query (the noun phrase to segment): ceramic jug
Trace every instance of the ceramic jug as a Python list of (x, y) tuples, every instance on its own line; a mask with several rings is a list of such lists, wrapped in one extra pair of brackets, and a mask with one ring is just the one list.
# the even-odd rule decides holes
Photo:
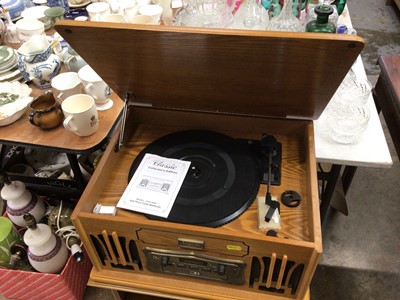
[(19, 56), (18, 59), (18, 66), (23, 76), (26, 81), (32, 81), (35, 86), (40, 89), (47, 89), (51, 88), (51, 79), (59, 73), (61, 65), (61, 59), (56, 55), (52, 53), (51, 45), (48, 41), (46, 36), (40, 35), (33, 36), (17, 50)]

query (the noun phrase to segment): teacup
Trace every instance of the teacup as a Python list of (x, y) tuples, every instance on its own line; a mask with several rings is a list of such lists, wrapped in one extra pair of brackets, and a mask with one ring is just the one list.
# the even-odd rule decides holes
[(69, 0), (68, 2), (73, 5), (80, 5), (85, 2), (84, 1), (84, 0)]
[(80, 68), (88, 64), (83, 60), (83, 59), (74, 49), (69, 46), (68, 45), (68, 50), (64, 52), (63, 58), (62, 59), (65, 66), (67, 70), (74, 72), (78, 72)]
[(8, 267), (11, 257), (11, 249), (15, 244), (23, 245), (23, 243), (20, 234), (16, 230), (12, 222), (8, 218), (4, 217), (0, 217), (0, 266), (4, 267)]
[(56, 22), (60, 20), (64, 19), (64, 17), (65, 9), (62, 7), (51, 7), (44, 11), (44, 15), (49, 18), (51, 26), (52, 28)]
[(139, 8), (142, 6), (151, 4), (153, 2), (150, 0), (136, 0), (136, 2)]
[(32, 6), (34, 7), (29, 7), (24, 10), (21, 14), (21, 17), (25, 19), (35, 19), (44, 23), (44, 27), (46, 31), (47, 30), (50, 29), (51, 25), (50, 19), (43, 12), (49, 8), (49, 6)]
[(104, 110), (110, 108), (113, 104), (112, 100), (110, 99), (111, 91), (109, 87), (95, 71), (87, 64), (78, 71), (78, 75), (84, 87), (85, 93), (93, 97), (96, 103), (97, 108), (100, 110)]
[(35, 100), (29, 105), (30, 107), (29, 120), (31, 124), (45, 130), (54, 128), (58, 126), (62, 123), (64, 116), (59, 103), (55, 99), (52, 92), (49, 91), (35, 98)]
[(154, 23), (154, 21), (153, 17), (145, 15), (136, 15), (130, 19), (130, 23), (135, 24), (147, 24), (149, 25)]
[(88, 5), (86, 9), (89, 15), (89, 20), (92, 21), (99, 21), (107, 15), (111, 14), (111, 11), (110, 6), (108, 3), (104, 2), (96, 2)]
[(92, 135), (97, 131), (99, 124), (98, 114), (94, 99), (90, 95), (84, 94), (78, 94), (69, 97), (62, 102), (61, 106), (64, 113), (66, 117), (63, 123), (64, 127), (68, 130), (71, 131), (77, 135), (82, 137)]
[(147, 15), (153, 17), (154, 21), (154, 24), (160, 24), (161, 14), (162, 16), (163, 9), (160, 5), (152, 4), (147, 4), (149, 5), (144, 5), (139, 8), (139, 14), (142, 15)]
[(18, 38), (22, 43), (28, 41), (32, 36), (37, 35), (44, 35), (45, 33), (45, 27), (44, 23), (38, 20), (34, 19), (21, 19), (16, 22), (17, 34)]
[(139, 6), (134, 2), (136, 1), (126, 0), (118, 0), (119, 7), (118, 8), (118, 13), (124, 15), (126, 19), (127, 20), (131, 19), (134, 16), (138, 14), (138, 10)]
[(61, 102), (70, 96), (82, 93), (82, 85), (78, 75), (76, 72), (66, 72), (58, 75), (52, 79), (51, 84), (52, 85), (54, 94), (57, 100)]
[(102, 21), (106, 22), (119, 23), (126, 23), (126, 20), (124, 15), (120, 14), (109, 14), (111, 15), (104, 16), (102, 19)]

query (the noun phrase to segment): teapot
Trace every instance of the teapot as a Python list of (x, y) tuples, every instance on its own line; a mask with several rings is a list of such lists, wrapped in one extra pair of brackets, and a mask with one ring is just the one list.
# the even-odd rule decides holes
[(22, 44), (20, 48), (17, 50), (18, 56), (18, 67), (26, 81), (32, 81), (35, 86), (40, 89), (47, 89), (51, 88), (51, 79), (59, 73), (61, 65), (61, 60), (57, 55), (53, 54), (51, 46), (47, 39), (47, 37), (42, 35), (31, 36), (29, 40)]

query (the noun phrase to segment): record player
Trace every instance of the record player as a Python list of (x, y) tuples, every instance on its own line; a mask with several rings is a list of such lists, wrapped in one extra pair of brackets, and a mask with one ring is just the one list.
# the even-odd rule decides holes
[[(115, 133), (73, 214), (74, 221), (94, 266), (89, 285), (178, 299), (302, 299), (306, 293), (322, 251), (318, 193), (312, 119), (318, 118), (363, 47), (363, 40), (356, 36), (304, 33), (205, 29), (85, 22), (62, 21), (55, 26), (57, 30), (130, 107), (126, 123), (121, 122), (124, 139)], [(193, 167), (188, 173), (175, 210), (169, 219), (161, 219), (118, 208), (115, 216), (98, 215), (91, 212), (97, 203), (116, 206), (142, 155), (148, 152), (193, 161)], [(293, 207), (280, 205), (280, 230), (271, 235), (259, 229), (256, 198), (270, 194), (278, 199), (287, 190), (296, 191), (301, 197), (301, 202)], [(264, 136), (272, 136), (280, 146), (279, 153), (274, 147), (271, 158), (258, 159)], [(265, 165), (280, 169), (265, 172)]]

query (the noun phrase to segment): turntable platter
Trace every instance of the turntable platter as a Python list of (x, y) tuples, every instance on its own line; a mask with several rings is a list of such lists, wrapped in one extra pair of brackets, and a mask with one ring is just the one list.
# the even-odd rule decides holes
[(162, 220), (180, 223), (192, 224), (210, 227), (218, 227), (233, 220), (243, 213), (252, 203), (258, 191), (260, 180), (260, 174), (258, 170), (256, 160), (246, 144), (228, 136), (217, 132), (200, 130), (179, 131), (163, 137), (148, 145), (137, 157), (131, 167), (129, 174), (129, 181), (146, 153), (159, 155), (165, 157), (179, 159), (192, 162), (169, 215), (166, 219), (150, 215), (146, 216), (151, 219)]

